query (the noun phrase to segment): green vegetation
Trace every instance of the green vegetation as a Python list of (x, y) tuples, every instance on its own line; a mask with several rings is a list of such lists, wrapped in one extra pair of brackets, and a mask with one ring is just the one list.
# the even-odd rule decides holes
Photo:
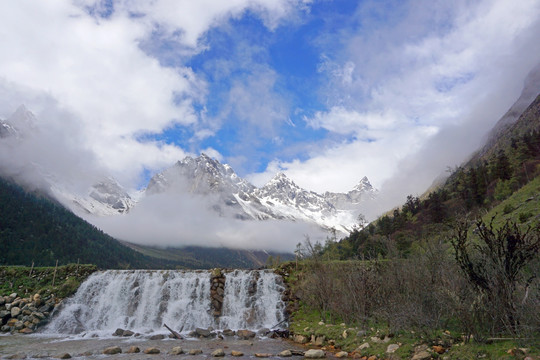
[[(539, 358), (540, 351), (540, 95), (513, 126), (509, 127), (467, 164), (452, 170), (445, 184), (421, 197), (409, 195), (403, 205), (366, 226), (364, 221), (347, 237), (338, 242), (329, 238), (325, 244), (312, 244), (308, 239), (296, 249), (301, 263), (283, 265), (282, 271), (289, 275), (289, 284), (296, 300), (291, 317), (291, 331), (315, 340), (324, 336), (326, 348), (354, 351), (356, 355), (407, 359), (425, 350), (430, 358), (461, 359), (481, 358), (494, 359), (522, 359), (528, 356)], [(393, 355), (386, 353), (389, 343), (399, 346)], [(361, 350), (357, 347), (367, 342), (369, 347)]]
[(127, 246), (149, 257), (163, 259), (177, 263), (180, 266), (191, 269), (211, 269), (216, 267), (225, 268), (257, 268), (262, 267), (267, 263), (271, 263), (274, 256), (278, 259), (290, 260), (294, 257), (290, 254), (278, 254), (270, 252), (261, 251), (257, 251), (223, 248), (213, 248), (190, 246), (179, 248), (162, 248), (125, 243)]
[(15, 292), (20, 296), (30, 296), (36, 293), (45, 296), (53, 294), (59, 298), (63, 298), (75, 293), (81, 283), (91, 274), (97, 270), (97, 266), (93, 265), (80, 264), (69, 264), (64, 266), (54, 267), (40, 267), (10, 266), (0, 266), (0, 296), (7, 296)]

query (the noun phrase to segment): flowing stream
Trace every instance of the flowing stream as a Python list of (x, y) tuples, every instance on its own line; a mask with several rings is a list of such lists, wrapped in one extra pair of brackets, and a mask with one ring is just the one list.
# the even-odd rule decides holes
[(110, 270), (92, 274), (80, 287), (76, 294), (67, 300), (45, 329), (45, 333), (58, 334), (91, 334), (109, 336), (118, 328), (126, 329), (143, 334), (163, 332), (165, 324), (178, 331), (188, 332), (197, 328), (206, 328), (211, 327), (218, 330), (231, 329), (244, 329), (257, 330), (263, 328), (271, 328), (285, 320), (285, 305), (281, 298), (284, 287), (281, 277), (269, 271), (255, 271), (237, 270), (225, 273), (225, 282), (222, 315), (217, 317), (212, 316), (210, 295), (211, 277), (210, 271), (154, 271), (140, 270), (114, 271)]

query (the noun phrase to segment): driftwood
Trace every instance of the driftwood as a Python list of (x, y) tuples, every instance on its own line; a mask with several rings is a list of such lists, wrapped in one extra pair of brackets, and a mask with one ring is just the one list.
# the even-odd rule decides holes
[(164, 327), (166, 327), (172, 334), (172, 335), (178, 339), (182, 340), (184, 339), (182, 335), (179, 335), (181, 334), (175, 331), (165, 324), (164, 323)]

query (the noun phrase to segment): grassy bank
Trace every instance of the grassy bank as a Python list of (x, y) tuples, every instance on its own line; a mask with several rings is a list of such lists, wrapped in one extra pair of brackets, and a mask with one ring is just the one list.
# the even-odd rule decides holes
[(69, 264), (69, 265), (54, 267), (34, 267), (34, 268), (23, 266), (0, 266), (0, 296), (7, 296), (13, 293), (17, 293), (21, 297), (29, 296), (38, 293), (43, 296), (54, 294), (57, 298), (64, 298), (74, 293), (82, 282), (91, 274), (97, 270), (97, 266), (85, 264)]
[[(305, 342), (308, 347), (322, 347), (331, 352), (346, 351), (349, 357), (379, 359), (523, 359), (540, 359), (540, 334), (538, 330), (519, 334), (501, 334), (494, 336), (479, 331), (476, 337), (464, 329), (464, 322), (477, 320), (460, 305), (459, 298), (443, 297), (444, 293), (460, 290), (454, 283), (452, 288), (438, 278), (431, 279), (415, 265), (422, 264), (421, 259), (412, 263), (404, 261), (366, 262), (356, 261), (308, 262), (282, 264), (280, 271), (285, 277), (290, 289), (293, 310), (290, 319), (290, 328), (296, 342)], [(448, 271), (444, 263), (438, 262), (434, 269)], [(478, 328), (482, 328), (481, 324), (476, 324)], [(461, 287), (466, 285), (460, 281)]]

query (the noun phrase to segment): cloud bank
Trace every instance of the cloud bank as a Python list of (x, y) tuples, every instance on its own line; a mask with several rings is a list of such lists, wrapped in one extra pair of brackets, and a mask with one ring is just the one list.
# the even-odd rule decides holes
[(192, 245), (210, 247), (222, 247), (244, 249), (262, 249), (270, 251), (292, 252), (298, 243), (303, 241), (306, 235), (314, 241), (324, 241), (328, 235), (315, 225), (299, 222), (270, 220), (264, 221), (234, 219), (226, 215), (221, 216), (211, 207), (220, 201), (208, 196), (176, 192), (171, 197), (171, 193), (149, 195), (127, 214), (122, 216), (96, 218), (91, 216), (86, 218), (116, 238), (140, 244), (159, 246), (177, 246)]

